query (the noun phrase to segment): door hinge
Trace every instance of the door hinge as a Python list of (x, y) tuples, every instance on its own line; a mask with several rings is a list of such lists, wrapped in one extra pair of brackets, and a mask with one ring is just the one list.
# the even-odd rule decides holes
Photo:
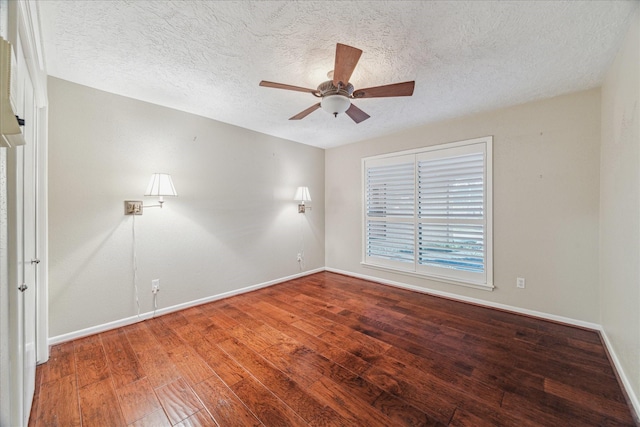
[(22, 292), (26, 291), (28, 289), (28, 285), (27, 287), (26, 283), (23, 283), (19, 288), (18, 286), (18, 290), (20, 290)]

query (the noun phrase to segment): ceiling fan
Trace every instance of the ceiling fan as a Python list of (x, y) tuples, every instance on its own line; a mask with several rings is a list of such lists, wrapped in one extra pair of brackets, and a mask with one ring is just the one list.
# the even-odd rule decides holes
[(354, 122), (359, 123), (369, 118), (369, 115), (350, 102), (354, 99), (384, 97), (411, 96), (414, 90), (415, 81), (410, 81), (355, 90), (349, 80), (363, 51), (347, 45), (337, 43), (334, 70), (328, 73), (329, 80), (322, 83), (315, 89), (306, 88), (261, 80), (260, 86), (310, 93), (314, 96), (321, 99), (321, 101), (293, 116), (288, 120), (300, 120), (319, 108), (323, 109), (336, 117), (339, 114), (346, 113)]

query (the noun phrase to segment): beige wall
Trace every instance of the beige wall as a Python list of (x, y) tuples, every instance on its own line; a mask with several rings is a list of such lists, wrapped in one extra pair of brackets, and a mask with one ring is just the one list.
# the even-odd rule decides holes
[[(151, 279), (160, 279), (159, 308), (168, 307), (301, 273), (296, 258), (304, 233), (305, 270), (324, 267), (324, 152), (320, 149), (268, 136), (211, 120), (51, 78), (49, 82), (49, 170), (50, 338), (133, 316), (137, 313), (134, 293), (132, 259), (133, 216), (123, 216), (123, 200), (141, 200), (154, 205), (155, 199), (142, 196), (152, 172), (171, 173), (180, 197), (168, 198), (163, 209), (146, 209), (143, 216), (135, 217), (140, 304), (142, 313), (152, 310)], [(292, 200), (297, 186), (310, 187), (313, 209), (302, 215), (297, 213), (297, 204)]]
[[(422, 127), (398, 134), (327, 150), (326, 155), (326, 259), (327, 267), (419, 287), (550, 314), (586, 322), (598, 322), (598, 225), (599, 189), (600, 91), (596, 89)], [(467, 288), (361, 266), (361, 157), (478, 137), (494, 135), (493, 157), (494, 197), (494, 282), (496, 289), (492, 292)], [(526, 277), (526, 289), (516, 289), (516, 277)]]
[(601, 242), (600, 257), (601, 273), (600, 277), (601, 323), (620, 364), (623, 372), (634, 392), (636, 410), (640, 413), (638, 398), (640, 394), (640, 112), (640, 32), (640, 11), (636, 11), (630, 29), (614, 63), (608, 73), (602, 88), (602, 114), (600, 238)]

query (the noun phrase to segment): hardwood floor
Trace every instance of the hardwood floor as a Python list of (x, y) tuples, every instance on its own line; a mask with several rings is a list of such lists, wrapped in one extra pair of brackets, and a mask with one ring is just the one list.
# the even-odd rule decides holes
[(30, 426), (308, 426), (383, 426), (400, 425), (441, 426), (592, 426), (635, 425), (597, 332), (595, 332), (398, 289), (340, 275), (324, 272), (52, 347), (50, 361), (38, 367), (36, 391)]

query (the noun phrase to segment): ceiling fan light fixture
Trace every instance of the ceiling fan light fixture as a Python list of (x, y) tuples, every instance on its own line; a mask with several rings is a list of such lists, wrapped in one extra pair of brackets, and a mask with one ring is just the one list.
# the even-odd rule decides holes
[(328, 95), (323, 97), (321, 103), (322, 109), (331, 114), (337, 117), (337, 115), (346, 112), (349, 108), (351, 104), (350, 100), (344, 95), (334, 94), (336, 95)]

